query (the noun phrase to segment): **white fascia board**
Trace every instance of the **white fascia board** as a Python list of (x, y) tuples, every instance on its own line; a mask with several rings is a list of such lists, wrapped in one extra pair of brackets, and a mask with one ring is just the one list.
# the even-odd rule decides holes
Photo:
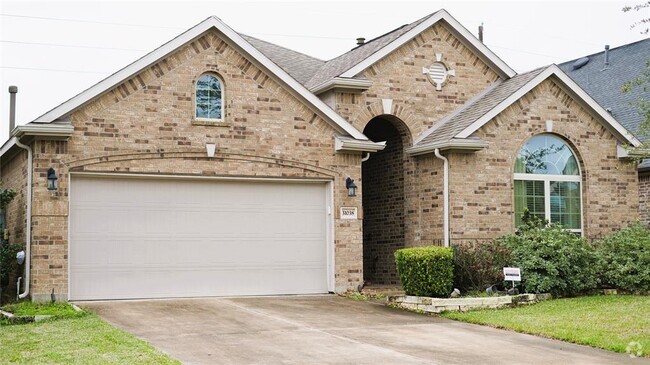
[(650, 155), (650, 150), (644, 149), (640, 149), (636, 150), (624, 145), (617, 144), (617, 158), (622, 159), (636, 159), (643, 158)]
[(342, 89), (367, 90), (374, 84), (371, 80), (350, 78), (337, 77), (327, 81), (310, 89), (309, 89), (313, 94), (317, 95), (326, 91), (337, 88)]
[(572, 92), (606, 122), (606, 126), (610, 127), (610, 131), (625, 142), (637, 147), (642, 143), (628, 131), (608, 113), (590, 96), (581, 88), (557, 66), (553, 64), (547, 68), (503, 101), (456, 135), (455, 138), (467, 138), (473, 133), (491, 120), (508, 107), (549, 77), (554, 75), (568, 87), (571, 92)]
[(1, 158), (11, 149), (15, 146), (17, 139), (14, 137), (12, 137), (4, 143), (0, 149), (0, 158)]
[(406, 152), (412, 156), (434, 153), (436, 149), (441, 151), (448, 150), (455, 150), (473, 152), (483, 149), (489, 146), (489, 143), (485, 141), (474, 139), (452, 139), (447, 141), (412, 147), (406, 149)]
[(74, 130), (73, 126), (69, 124), (28, 124), (15, 127), (12, 132), (12, 136), (19, 138), (26, 136), (57, 137), (69, 137), (73, 134)]
[(166, 56), (185, 44), (193, 40), (213, 27), (222, 33), (250, 56), (300, 95), (305, 101), (313, 106), (337, 127), (356, 139), (365, 140), (369, 139), (292, 77), (245, 40), (236, 32), (216, 17), (210, 17), (202, 22), (146, 55), (74, 97), (36, 119), (34, 122), (49, 123), (66, 115), (87, 102), (113, 88)]
[(335, 136), (335, 151), (339, 152), (340, 151), (351, 152), (349, 151), (368, 152), (377, 152), (383, 150), (386, 146), (386, 142), (373, 142), (368, 140), (364, 141), (339, 136)]
[(477, 50), (481, 58), (494, 66), (497, 72), (504, 78), (511, 78), (517, 73), (481, 42), (470, 32), (449, 14), (446, 10), (442, 9), (437, 12), (428, 19), (393, 41), (364, 60), (343, 73), (339, 76), (350, 78), (360, 73), (398, 48), (442, 19), (449, 24), (457, 34), (473, 48)]

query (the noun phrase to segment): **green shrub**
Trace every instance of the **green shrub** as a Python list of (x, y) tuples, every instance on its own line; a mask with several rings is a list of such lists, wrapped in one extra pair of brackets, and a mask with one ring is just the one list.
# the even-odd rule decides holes
[(522, 276), (522, 283), (527, 293), (550, 293), (556, 295), (573, 295), (595, 289), (598, 283), (597, 266), (598, 260), (594, 249), (584, 238), (557, 225), (544, 226), (545, 222), (541, 221), (528, 221), (520, 227), (518, 233), (502, 237), (496, 240), (510, 249), (512, 256), (512, 266), (521, 268)]
[(453, 288), (453, 252), (451, 248), (447, 248), (435, 246), (429, 246), (427, 247), (421, 247), (401, 249), (395, 252), (395, 257), (397, 269), (405, 292), (409, 295), (441, 297), (447, 297)]
[(511, 254), (509, 249), (499, 240), (487, 243), (482, 243), (478, 242), (453, 245), (454, 255), (454, 287), (460, 289), (461, 293), (465, 293), (471, 291), (483, 291), (491, 285), (503, 283), (503, 267), (511, 265)]
[(617, 288), (633, 292), (642, 291), (650, 291), (650, 228), (643, 227), (641, 224), (635, 224), (612, 234), (597, 242), (597, 250), (600, 262), (601, 276), (604, 286)]
[(0, 243), (0, 282), (3, 287), (7, 285), (11, 277), (17, 272), (18, 266), (16, 258), (16, 254), (22, 249), (22, 246), (17, 244), (12, 244)]

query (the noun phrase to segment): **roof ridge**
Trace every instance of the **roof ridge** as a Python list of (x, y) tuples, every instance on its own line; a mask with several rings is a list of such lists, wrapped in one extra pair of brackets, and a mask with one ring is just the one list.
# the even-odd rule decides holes
[[(625, 44), (612, 48), (609, 49), (609, 52), (623, 48), (636, 45), (643, 42), (650, 41), (650, 38), (645, 38), (647, 39), (642, 39), (637, 41)], [(601, 51), (597, 52), (586, 55), (560, 63), (559, 65), (567, 64), (578, 60), (585, 57), (590, 57), (605, 53), (605, 49)]]
[(368, 41), (363, 44), (357, 46), (325, 62), (329, 62), (335, 60), (367, 45), (389, 35), (406, 27), (424, 21), (435, 14), (441, 10), (438, 10), (410, 23), (404, 24), (398, 27), (379, 36), (375, 37)]
[(275, 43), (255, 37), (244, 33), (240, 33), (239, 32), (240, 36), (251, 38), (261, 42), (263, 42), (271, 45), (277, 47), (299, 54), (312, 59), (316, 61), (323, 62), (324, 64), (328, 61), (309, 55), (300, 51), (295, 50), (284, 46), (279, 45)]

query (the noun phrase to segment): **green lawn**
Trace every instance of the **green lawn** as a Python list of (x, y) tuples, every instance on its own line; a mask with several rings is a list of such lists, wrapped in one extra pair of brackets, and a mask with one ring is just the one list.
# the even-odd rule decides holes
[(5, 322), (0, 322), (0, 364), (28, 363), (35, 364), (179, 364), (179, 362), (162, 353), (146, 343), (123, 331), (116, 329), (93, 314), (85, 312), (76, 312), (66, 305), (60, 304), (34, 307), (31, 303), (24, 303), (16, 307), (3, 308), (12, 310), (17, 314), (31, 315), (36, 314), (45, 314), (54, 315), (59, 318), (36, 323), (9, 325)]
[(644, 356), (650, 356), (650, 296), (632, 296), (616, 295), (614, 296), (596, 296), (551, 300), (528, 306), (491, 310), (480, 310), (468, 312), (446, 312), (441, 315), (447, 318), (528, 333), (625, 353), (629, 343), (634, 340), (642, 345)]

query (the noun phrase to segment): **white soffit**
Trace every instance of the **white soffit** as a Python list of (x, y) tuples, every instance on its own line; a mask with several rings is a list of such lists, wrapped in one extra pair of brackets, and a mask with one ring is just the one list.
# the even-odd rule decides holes
[(509, 78), (515, 76), (516, 72), (480, 41), (445, 10), (441, 9), (426, 20), (370, 56), (340, 75), (340, 77), (353, 77), (360, 73), (398, 48), (439, 21), (443, 20), (450, 25), (455, 34), (465, 41), (465, 45), (477, 51), (479, 57), (494, 68), (503, 78)]
[(637, 147), (642, 143), (635, 137), (608, 113), (603, 108), (556, 65), (553, 64), (523, 86), (518, 90), (463, 130), (456, 135), (455, 138), (467, 138), (473, 133), (531, 90), (549, 77), (554, 75), (579, 99), (590, 108), (601, 118), (612, 133), (625, 142)]
[(246, 53), (295, 91), (308, 103), (314, 107), (326, 118), (333, 122), (334, 126), (357, 139), (364, 140), (369, 139), (287, 73), (269, 59), (218, 18), (212, 16), (193, 27), (141, 58), (51, 110), (33, 121), (39, 123), (50, 123), (70, 113), (92, 99), (110, 90), (116, 86), (132, 77), (144, 69), (160, 60), (180, 47), (195, 39), (205, 32), (214, 27), (232, 41)]

